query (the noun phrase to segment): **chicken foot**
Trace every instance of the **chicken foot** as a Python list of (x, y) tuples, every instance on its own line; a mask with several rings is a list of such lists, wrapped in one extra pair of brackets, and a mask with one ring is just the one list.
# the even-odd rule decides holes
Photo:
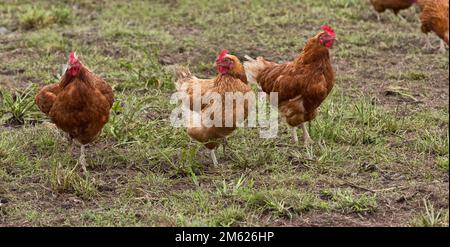
[[(427, 50), (432, 50), (437, 48), (438, 47), (433, 47), (430, 40), (429, 35), (426, 35), (424, 36), (425, 44), (422, 49)], [(439, 52), (444, 54), (446, 51), (446, 47), (445, 43), (441, 38), (438, 52)]]
[(425, 44), (422, 49), (426, 50), (430, 50), (433, 49), (433, 45), (432, 47), (431, 42), (429, 36), (430, 35), (425, 34)]

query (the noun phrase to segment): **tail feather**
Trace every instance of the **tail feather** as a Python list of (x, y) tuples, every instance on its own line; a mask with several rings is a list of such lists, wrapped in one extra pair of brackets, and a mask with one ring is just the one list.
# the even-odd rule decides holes
[(182, 66), (178, 66), (174, 68), (176, 79), (175, 84), (176, 88), (178, 91), (182, 90), (183, 87), (182, 86), (185, 82), (193, 79), (194, 77), (190, 71), (188, 67)]
[(265, 60), (261, 57), (256, 57), (258, 58), (254, 59), (247, 55), (243, 56), (249, 61), (244, 61), (244, 68), (247, 76), (247, 80), (249, 83), (258, 84), (257, 79), (257, 78), (259, 74), (266, 66)]
[(58, 94), (60, 93), (61, 89), (58, 83), (55, 84), (49, 85), (48, 85), (42, 88), (35, 97), (35, 103), (41, 111), (47, 115), (48, 115), (56, 99)]

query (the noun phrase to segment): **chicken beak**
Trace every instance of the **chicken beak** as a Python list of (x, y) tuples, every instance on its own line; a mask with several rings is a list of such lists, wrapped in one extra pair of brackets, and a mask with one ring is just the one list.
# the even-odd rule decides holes
[(216, 66), (222, 66), (225, 64), (221, 61), (216, 61), (214, 64), (214, 66), (218, 67)]
[(333, 42), (332, 48), (334, 48), (338, 43), (339, 45), (339, 41), (335, 38), (334, 37)]
[(62, 74), (66, 73), (69, 69), (70, 68), (69, 64), (65, 64), (63, 65), (62, 66)]
[(334, 37), (329, 39), (328, 38), (327, 42), (331, 42), (331, 46), (328, 48), (333, 49), (335, 46), (337, 42), (338, 44), (338, 40)]

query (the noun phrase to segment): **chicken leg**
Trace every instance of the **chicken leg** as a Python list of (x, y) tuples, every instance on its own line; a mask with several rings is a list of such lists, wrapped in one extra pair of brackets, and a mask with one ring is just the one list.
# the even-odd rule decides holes
[(297, 129), (297, 127), (292, 127), (292, 138), (294, 143), (297, 144), (298, 144), (299, 140), (298, 142)]
[(314, 142), (313, 141), (310, 136), (305, 123), (303, 123), (301, 124), (303, 131), (303, 142), (305, 145), (309, 145)]
[(215, 167), (216, 166), (218, 165), (217, 157), (216, 159), (215, 151), (214, 149), (210, 149), (210, 152), (211, 158)]
[(440, 45), (439, 52), (443, 54), (447, 53), (446, 52), (446, 49), (445, 42), (442, 40), (440, 40)]
[(226, 150), (226, 147), (228, 147), (227, 137), (224, 137), (223, 149), (223, 153), (225, 157)]
[(80, 163), (85, 174), (86, 172), (87, 174), (87, 170), (86, 166), (87, 166), (85, 155), (85, 145), (82, 144), (81, 146), (80, 153), (79, 163)]

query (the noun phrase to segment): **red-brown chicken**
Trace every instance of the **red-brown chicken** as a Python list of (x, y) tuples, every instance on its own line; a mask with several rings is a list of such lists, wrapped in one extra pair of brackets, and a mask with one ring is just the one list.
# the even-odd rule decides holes
[[(201, 119), (210, 116), (202, 114), (206, 112), (221, 113), (220, 125), (205, 125), (203, 121), (199, 126), (194, 126), (193, 119), (189, 119), (187, 128), (187, 132), (190, 137), (204, 144), (210, 151), (211, 156), (214, 166), (218, 164), (214, 149), (219, 145), (219, 140), (223, 140), (226, 145), (226, 138), (236, 129), (239, 122), (239, 115), (243, 116), (243, 121), (247, 118), (250, 105), (249, 99), (243, 99), (243, 105), (238, 105), (237, 101), (233, 103), (231, 111), (225, 111), (225, 93), (240, 93), (244, 94), (251, 91), (250, 87), (247, 83), (244, 67), (236, 56), (228, 54), (228, 51), (223, 50), (215, 62), (219, 74), (214, 79), (200, 79), (192, 75), (188, 68), (183, 67), (179, 68), (176, 72), (177, 77), (176, 84), (177, 91), (185, 94), (186, 100), (185, 106), (194, 114), (194, 118)], [(194, 97), (200, 97), (204, 98), (215, 93), (218, 95), (218, 99), (206, 100), (202, 101), (197, 110), (194, 105)], [(215, 121), (219, 116), (213, 114), (211, 121)], [(232, 125), (227, 125), (226, 121), (228, 118)], [(199, 95), (195, 95), (195, 90), (198, 90)], [(221, 102), (216, 101), (221, 99)]]
[(378, 13), (383, 13), (386, 9), (390, 9), (397, 15), (400, 10), (403, 10), (408, 8), (414, 4), (417, 0), (370, 0), (370, 1), (374, 8), (377, 12), (377, 17), (380, 22), (380, 14)]
[(313, 120), (318, 113), (318, 108), (328, 95), (332, 89), (334, 84), (334, 73), (330, 59), (329, 50), (333, 45), (336, 35), (330, 26), (324, 25), (321, 32), (309, 39), (299, 55), (291, 62), (283, 64), (279, 64), (267, 61), (260, 56), (256, 60), (246, 56), (249, 61), (244, 62), (245, 71), (249, 82), (257, 83), (264, 92), (269, 93), (274, 92), (278, 93), (278, 109), (289, 125), (293, 127), (293, 136), (294, 142), (298, 143), (296, 127), (300, 125), (303, 130), (303, 140), (305, 144), (312, 142), (304, 122)]
[(102, 79), (97, 76), (81, 63), (75, 53), (71, 53), (68, 62), (68, 67), (58, 83), (46, 86), (41, 89), (35, 97), (35, 102), (42, 112), (46, 114), (57, 127), (68, 134), (72, 143), (73, 138), (81, 144), (81, 152), (79, 161), (84, 171), (86, 171), (85, 150), (85, 145), (93, 141), (99, 134), (109, 118), (109, 112), (114, 100), (114, 96), (112, 88)]
[(432, 31), (436, 33), (441, 39), (440, 44), (440, 51), (444, 53), (445, 51), (445, 46), (444, 41), (448, 46), (449, 42), (449, 4), (448, 0), (417, 0), (417, 4), (418, 4), (421, 11), (420, 18), (422, 24), (421, 27), (422, 32), (426, 35), (426, 42), (424, 48), (428, 49), (432, 48), (429, 38), (427, 34)]

